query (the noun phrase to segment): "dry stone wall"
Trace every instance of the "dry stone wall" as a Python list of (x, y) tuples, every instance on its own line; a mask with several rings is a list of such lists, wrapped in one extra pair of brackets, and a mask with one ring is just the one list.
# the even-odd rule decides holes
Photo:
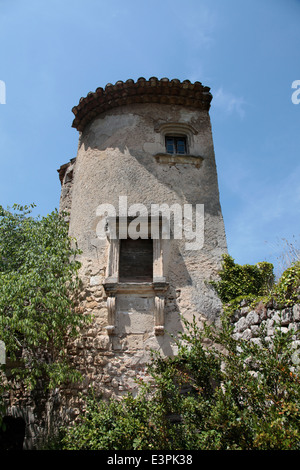
[[(274, 305), (269, 304), (265, 305), (261, 302), (254, 309), (249, 306), (246, 301), (242, 301), (241, 304), (240, 309), (236, 310), (232, 318), (232, 322), (234, 326), (234, 338), (239, 339), (259, 342), (259, 330), (264, 326), (266, 338), (270, 338), (274, 335), (275, 329), (279, 327), (284, 332), (288, 332), (289, 330), (298, 331), (300, 328), (300, 304), (296, 304), (292, 306), (280, 309)], [(300, 341), (296, 341), (296, 335), (294, 336), (295, 346), (300, 345)]]

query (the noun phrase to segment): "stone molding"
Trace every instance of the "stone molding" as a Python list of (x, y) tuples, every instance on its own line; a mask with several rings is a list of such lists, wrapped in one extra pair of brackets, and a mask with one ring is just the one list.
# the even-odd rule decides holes
[(173, 165), (178, 164), (191, 164), (195, 165), (198, 169), (201, 165), (203, 161), (203, 157), (186, 154), (174, 154), (160, 153), (153, 156), (155, 157), (155, 158), (158, 163), (165, 164)]
[(126, 282), (114, 282), (107, 278), (103, 285), (107, 296), (108, 324), (106, 328), (108, 334), (111, 335), (115, 333), (116, 317), (116, 296), (122, 294), (132, 294), (144, 296), (146, 295), (155, 297), (154, 324), (154, 333), (157, 335), (164, 335), (164, 327), (165, 319), (164, 314), (165, 298), (165, 294), (169, 286), (169, 285), (166, 281), (146, 282), (142, 283)]

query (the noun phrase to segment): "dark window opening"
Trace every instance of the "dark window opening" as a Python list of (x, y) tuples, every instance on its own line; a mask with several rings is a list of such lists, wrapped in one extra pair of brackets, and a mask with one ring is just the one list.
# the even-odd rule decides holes
[(187, 152), (186, 137), (167, 136), (166, 139), (166, 149), (167, 153), (172, 154), (186, 154)]
[(69, 171), (66, 175), (65, 179), (65, 183), (68, 183), (72, 181), (73, 179), (73, 170)]
[(0, 451), (13, 450), (23, 450), (23, 444), (25, 436), (25, 430), (26, 424), (23, 418), (19, 417), (3, 416), (2, 426), (0, 430)]
[(119, 274), (119, 282), (153, 282), (153, 239), (139, 239), (135, 240), (131, 239), (120, 240)]

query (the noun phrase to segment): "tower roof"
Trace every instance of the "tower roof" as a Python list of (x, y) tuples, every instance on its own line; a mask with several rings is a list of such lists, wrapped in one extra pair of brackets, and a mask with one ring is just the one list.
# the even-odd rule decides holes
[(177, 79), (170, 80), (166, 78), (159, 79), (153, 76), (148, 80), (142, 77), (135, 81), (129, 78), (126, 82), (118, 81), (114, 85), (110, 83), (106, 85), (104, 89), (100, 87), (94, 92), (89, 92), (85, 98), (81, 98), (78, 105), (73, 107), (72, 111), (75, 117), (71, 126), (82, 132), (86, 125), (93, 119), (100, 114), (112, 108), (120, 106), (138, 103), (154, 103), (185, 106), (208, 111), (212, 97), (209, 87), (205, 87), (199, 82), (192, 83), (188, 80), (181, 81)]

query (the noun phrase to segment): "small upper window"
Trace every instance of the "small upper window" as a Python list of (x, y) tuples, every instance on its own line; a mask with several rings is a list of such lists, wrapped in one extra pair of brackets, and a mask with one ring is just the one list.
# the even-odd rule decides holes
[(166, 142), (166, 149), (167, 153), (172, 154), (186, 154), (187, 152), (186, 137), (172, 136), (166, 136), (165, 140)]

